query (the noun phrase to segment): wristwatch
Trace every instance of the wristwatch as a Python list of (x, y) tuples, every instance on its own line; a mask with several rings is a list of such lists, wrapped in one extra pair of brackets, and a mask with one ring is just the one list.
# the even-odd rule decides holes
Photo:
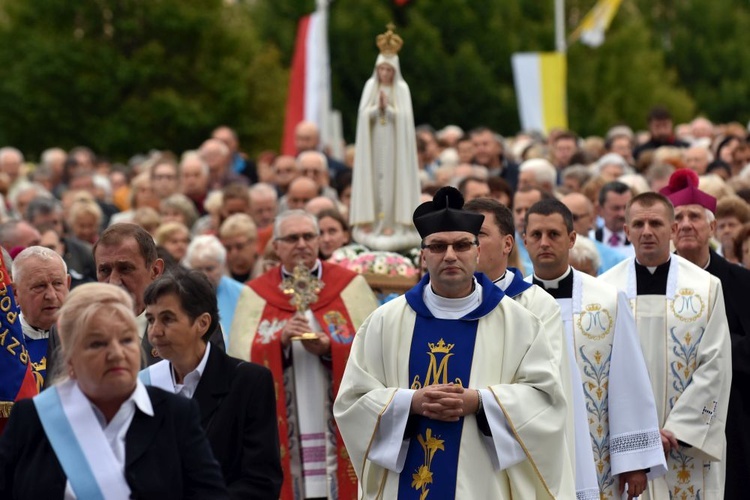
[(480, 390), (477, 389), (476, 392), (477, 392), (478, 400), (478, 404), (476, 412), (476, 414), (479, 414), (483, 409), (483, 405), (482, 396)]

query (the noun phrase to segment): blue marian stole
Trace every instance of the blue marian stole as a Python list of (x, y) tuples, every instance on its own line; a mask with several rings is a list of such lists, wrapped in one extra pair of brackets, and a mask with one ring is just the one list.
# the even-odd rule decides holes
[[(429, 282), (429, 276), (425, 276), (420, 283), (406, 294), (407, 301), (417, 314), (414, 328), (409, 361), (409, 379), (413, 390), (431, 385), (453, 383), (468, 387), (479, 319), (493, 310), (504, 296), (503, 292), (483, 275), (477, 274), (477, 279), (483, 287), (482, 303), (478, 308), (459, 320), (443, 320), (435, 318), (423, 302), (423, 289)], [(415, 415), (409, 418), (416, 421), (415, 430), (411, 437), (404, 467), (399, 480), (399, 499), (426, 499), (432, 490), (438, 498), (455, 498), (459, 453), (464, 417), (455, 422), (443, 422)]]
[(529, 289), (533, 284), (524, 280), (522, 272), (518, 269), (512, 267), (508, 267), (507, 270), (513, 272), (514, 276), (512, 281), (505, 291), (505, 294), (510, 297), (513, 298)]

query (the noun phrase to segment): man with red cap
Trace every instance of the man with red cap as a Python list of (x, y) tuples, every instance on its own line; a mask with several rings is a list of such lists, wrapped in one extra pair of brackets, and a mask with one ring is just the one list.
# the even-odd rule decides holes
[(673, 201), (661, 194), (650, 192), (640, 194), (631, 200), (626, 211), (626, 233), (635, 250), (635, 256), (615, 266), (600, 278), (625, 292), (635, 316), (637, 328), (657, 407), (662, 444), (667, 458), (668, 475), (650, 481), (641, 499), (681, 498), (723, 498), (725, 477), (725, 428), (731, 381), (731, 346), (722, 288), (718, 279), (681, 256), (670, 254), (670, 239), (677, 230), (673, 204), (709, 205), (710, 201), (691, 183), (678, 179), (667, 187), (667, 194)]
[(716, 224), (714, 213), (717, 205), (717, 199), (698, 189), (698, 177), (692, 170), (678, 170), (671, 176), (669, 185), (661, 191), (674, 203), (677, 229), (673, 236), (673, 242), (677, 253), (718, 278), (722, 285), (732, 346), (732, 379), (729, 409), (726, 419), (726, 432), (727, 442), (725, 499), (743, 498), (746, 493), (745, 479), (750, 467), (750, 433), (747, 429), (747, 424), (750, 420), (750, 334), (750, 309), (747, 305), (747, 300), (750, 295), (750, 270), (729, 262), (710, 248), (709, 241)]
[(446, 187), (438, 191), (433, 200), (418, 206), (412, 219), (422, 239), (422, 259), (429, 272), (416, 287), (376, 310), (358, 330), (334, 408), (334, 414), (359, 480), (363, 498), (493, 498), (575, 498), (574, 480), (565, 437), (566, 406), (559, 373), (540, 320), (515, 301), (481, 273), (475, 273), (479, 255), (478, 238), (484, 215), (463, 210), (463, 198), (456, 188)]

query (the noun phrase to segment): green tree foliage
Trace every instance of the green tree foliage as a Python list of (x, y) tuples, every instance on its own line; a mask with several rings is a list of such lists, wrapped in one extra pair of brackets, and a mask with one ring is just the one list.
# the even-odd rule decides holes
[(81, 143), (119, 159), (150, 148), (183, 150), (197, 147), (214, 126), (225, 123), (236, 127), (246, 148), (252, 150), (278, 146), (287, 77), (278, 51), (259, 42), (246, 5), (227, 6), (220, 0), (135, 0), (72, 2), (53, 0), (3, 0), (5, 13), (0, 26), (0, 67), (4, 68), (0, 84), (0, 144), (12, 144), (32, 154), (55, 144), (67, 148)]
[[(238, 128), (244, 148), (253, 153), (266, 148), (277, 148), (281, 136), (288, 75), (299, 17), (315, 10), (314, 0), (246, 0), (229, 5), (221, 0), (95, 0), (84, 2), (0, 0), (0, 144), (13, 144), (34, 155), (47, 146), (89, 144), (96, 150), (119, 158), (151, 148), (167, 148), (177, 151), (196, 147), (216, 124), (227, 123)], [(330, 42), (334, 107), (342, 111), (345, 136), (353, 140), (358, 102), (365, 82), (372, 73), (377, 51), (374, 40), (392, 20), (405, 41), (400, 57), (403, 75), (411, 87), (416, 121), (440, 127), (453, 122), (466, 128), (484, 124), (510, 135), (519, 127), (510, 59), (514, 52), (554, 50), (553, 2), (520, 0), (412, 0), (402, 7), (391, 0), (335, 0), (330, 7)], [(617, 122), (641, 128), (650, 105), (666, 103), (680, 122), (701, 111), (714, 120), (735, 120), (750, 92), (750, 53), (744, 49), (750, 26), (750, 7), (739, 0), (624, 0), (603, 45), (596, 50), (575, 43), (568, 52), (568, 104), (571, 128), (584, 134), (601, 133)], [(572, 31), (596, 0), (567, 0), (568, 30)]]
[[(342, 111), (346, 136), (353, 140), (358, 102), (365, 81), (372, 73), (377, 51), (374, 39), (393, 20), (405, 43), (400, 55), (402, 72), (411, 89), (416, 122), (440, 127), (453, 122), (465, 128), (483, 124), (507, 134), (514, 134), (520, 128), (510, 59), (513, 53), (523, 51), (549, 51), (554, 49), (553, 1), (534, 2), (511, 0), (478, 2), (470, 0), (412, 0), (401, 8), (387, 0), (337, 0), (330, 5), (330, 40), (334, 106)], [(677, 117), (688, 118), (696, 106), (680, 85), (675, 72), (666, 66), (663, 51), (655, 46), (647, 22), (630, 0), (625, 0), (603, 46), (595, 50), (575, 43), (569, 53), (568, 103), (571, 128), (585, 134), (603, 134), (612, 124), (623, 123), (642, 129), (649, 106), (662, 102), (673, 109)], [(313, 0), (278, 0), (258, 3), (258, 18), (263, 20), (263, 36), (281, 50), (285, 63), (291, 60), (297, 18), (315, 10)], [(568, 31), (573, 29), (596, 0), (568, 0)]]
[(673, 4), (678, 21), (671, 29), (670, 44), (666, 47), (667, 59), (675, 68), (683, 84), (695, 98), (699, 111), (718, 121), (725, 122), (739, 120), (746, 123), (750, 116), (747, 104), (750, 97), (750, 54), (747, 49), (750, 42), (750, 8), (746, 1), (728, 0), (714, 0), (707, 2), (690, 0)]
[(568, 49), (568, 65), (569, 116), (571, 128), (584, 135), (604, 133), (611, 126), (621, 123), (627, 124), (636, 129), (645, 129), (647, 112), (655, 104), (665, 105), (671, 110), (677, 122), (690, 119), (694, 115), (695, 105), (690, 95), (679, 87), (676, 72), (666, 67), (663, 52), (654, 47), (649, 29), (639, 11), (623, 6), (606, 35), (605, 43), (594, 49), (577, 42)]

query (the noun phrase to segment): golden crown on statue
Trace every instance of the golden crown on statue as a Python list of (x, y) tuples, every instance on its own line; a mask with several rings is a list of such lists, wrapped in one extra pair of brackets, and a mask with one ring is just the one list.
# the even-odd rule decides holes
[(454, 346), (454, 344), (446, 344), (442, 337), (437, 344), (432, 343), (428, 343), (429, 348), (431, 353), (450, 353)]
[(387, 24), (387, 30), (385, 33), (381, 34), (376, 37), (376, 43), (382, 55), (396, 55), (400, 50), (403, 45), (403, 39), (398, 35), (393, 32), (396, 26), (392, 23)]

